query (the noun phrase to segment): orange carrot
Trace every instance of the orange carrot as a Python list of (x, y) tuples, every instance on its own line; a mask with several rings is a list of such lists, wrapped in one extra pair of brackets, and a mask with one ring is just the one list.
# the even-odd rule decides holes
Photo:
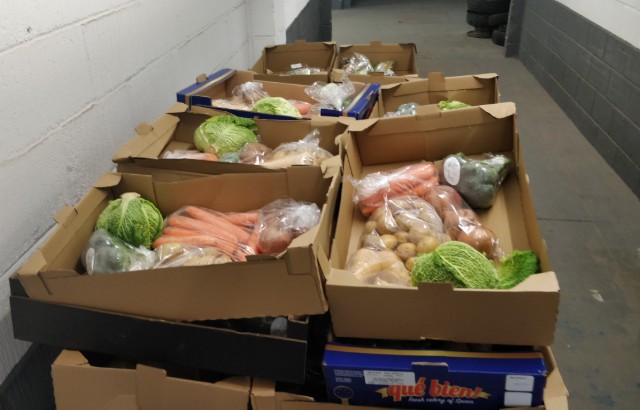
[(257, 223), (259, 215), (258, 211), (250, 211), (248, 212), (241, 212), (221, 213), (221, 216), (229, 222), (240, 227), (245, 228), (252, 228)]
[(202, 231), (198, 231), (191, 229), (187, 229), (174, 226), (167, 226), (163, 229), (162, 233), (163, 235), (174, 236), (185, 236), (202, 235)]
[(183, 208), (185, 213), (192, 218), (207, 223), (236, 237), (239, 243), (246, 243), (250, 235), (248, 231), (234, 224), (229, 222), (224, 218), (214, 213), (216, 211), (209, 211), (205, 209), (194, 206), (187, 206)]
[(238, 238), (235, 236), (228, 230), (223, 229), (219, 226), (214, 225), (207, 222), (186, 216), (180, 215), (171, 215), (166, 218), (167, 225), (189, 230), (194, 230), (201, 233), (211, 235), (230, 242), (235, 243), (239, 242)]

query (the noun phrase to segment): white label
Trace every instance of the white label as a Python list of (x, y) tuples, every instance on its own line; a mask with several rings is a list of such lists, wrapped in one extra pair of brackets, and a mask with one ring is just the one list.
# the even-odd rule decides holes
[(531, 407), (532, 403), (532, 393), (516, 392), (505, 392), (504, 403), (504, 407)]
[(505, 389), (511, 391), (529, 392), (533, 391), (534, 387), (535, 380), (533, 376), (521, 375), (507, 375)]
[(294, 63), (296, 64), (291, 64), (291, 69), (297, 69), (302, 68), (302, 64), (300, 63)]
[(456, 157), (450, 157), (445, 160), (443, 165), (444, 173), (444, 177), (448, 184), (455, 186), (459, 183), (460, 177), (460, 164)]
[(365, 384), (380, 385), (401, 385), (414, 386), (416, 383), (415, 378), (415, 374), (412, 372), (384, 371), (364, 370)]

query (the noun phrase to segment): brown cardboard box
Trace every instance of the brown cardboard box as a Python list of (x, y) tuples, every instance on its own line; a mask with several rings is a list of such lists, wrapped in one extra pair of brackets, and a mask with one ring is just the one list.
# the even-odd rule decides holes
[(436, 104), (443, 100), (457, 100), (472, 105), (479, 105), (499, 103), (498, 75), (494, 73), (462, 76), (446, 77), (441, 72), (431, 72), (426, 79), (418, 79), (404, 83), (383, 85), (380, 90), (379, 105), (379, 116), (381, 117), (388, 112), (396, 111), (401, 104), (413, 102), (422, 105)]
[[(307, 42), (303, 40), (297, 40), (293, 43), (268, 46), (263, 49), (262, 55), (250, 70), (256, 72), (255, 79), (258, 80), (291, 83), (309, 85), (317, 81), (330, 82), (329, 75), (337, 55), (337, 46), (335, 42)], [(306, 75), (287, 74), (290, 70), (301, 67), (318, 68), (322, 72)]]
[(547, 346), (552, 345), (559, 302), (559, 286), (555, 273), (551, 271), (545, 244), (540, 234), (532, 201), (525, 165), (519, 144), (513, 103), (500, 103), (442, 112), (434, 105), (421, 107), (428, 113), (420, 111), (418, 115), (353, 122), (344, 140), (345, 150), (344, 178), (361, 178), (372, 172), (391, 170), (420, 160), (439, 161), (447, 155), (462, 152), (468, 155), (487, 153), (504, 153), (511, 156), (515, 167), (502, 185), (494, 205), (488, 210), (477, 213), (482, 223), (495, 233), (504, 251), (532, 249), (540, 259), (542, 273), (531, 276), (511, 290), (454, 289), (449, 283), (423, 283), (416, 287), (387, 287), (363, 284), (345, 268), (349, 255), (356, 250), (365, 225), (365, 219), (349, 198), (353, 198), (354, 190), (351, 183), (343, 183), (337, 227), (330, 260), (331, 267), (326, 286), (336, 336), (381, 339), (403, 339), (407, 340), (434, 339), (476, 343)]
[(52, 376), (56, 406), (57, 410), (171, 410), (178, 409), (201, 410), (209, 409), (246, 410), (249, 401), (250, 387), (250, 377), (232, 377), (212, 383), (168, 376), (164, 369), (141, 365), (137, 365), (136, 369), (126, 368), (93, 366), (81, 352), (64, 349), (52, 365)]
[[(165, 152), (174, 150), (195, 149), (193, 138), (196, 128), (210, 116), (229, 115), (229, 113), (201, 107), (194, 107), (189, 111), (187, 105), (176, 103), (164, 114), (155, 120), (152, 124), (144, 123), (136, 127), (136, 135), (119, 149), (112, 158), (121, 172), (133, 172), (141, 167), (153, 167), (215, 174), (241, 172), (268, 172), (272, 170), (257, 165), (188, 159), (175, 160), (161, 158)], [(322, 163), (323, 168), (334, 166), (341, 167), (340, 147), (335, 143), (336, 137), (345, 132), (347, 125), (338, 118), (316, 117), (308, 121), (256, 120), (260, 142), (271, 148), (275, 148), (284, 143), (296, 142), (315, 130), (319, 132), (319, 147), (336, 156)]]
[(346, 74), (342, 68), (344, 60), (349, 58), (355, 53), (360, 53), (367, 57), (374, 66), (381, 62), (389, 60), (394, 61), (393, 69), (395, 76), (386, 76), (380, 72), (371, 72), (368, 74), (349, 74), (348, 77), (351, 81), (365, 83), (372, 83), (387, 84), (402, 83), (417, 78), (419, 73), (417, 67), (416, 56), (417, 52), (415, 44), (411, 43), (391, 44), (384, 44), (379, 41), (372, 41), (368, 44), (342, 45), (338, 46), (338, 54), (331, 75), (332, 82), (342, 82)]
[[(305, 92), (307, 85), (257, 80), (255, 72), (227, 69), (222, 69), (208, 76), (202, 74), (197, 78), (195, 83), (177, 93), (177, 101), (192, 106), (210, 107), (231, 112), (239, 116), (251, 118), (290, 119), (297, 119), (290, 116), (259, 113), (237, 108), (231, 108), (215, 101), (219, 99), (225, 100), (231, 97), (236, 86), (249, 82), (257, 82), (262, 85), (262, 90), (272, 97), (280, 97), (290, 100), (295, 100), (317, 105), (318, 103)], [(320, 116), (338, 117), (345, 116), (359, 119), (368, 118), (377, 100), (380, 84), (359, 82), (352, 81), (355, 89), (355, 93), (350, 103), (344, 109), (324, 108), (320, 109)]]
[[(251, 395), (251, 402), (254, 410), (340, 410), (346, 408), (340, 404), (319, 402), (315, 402), (313, 398), (280, 391), (276, 391), (275, 384), (271, 381), (260, 379), (254, 379), (252, 384)], [(542, 407), (535, 407), (536, 410), (568, 410), (568, 392), (554, 358), (551, 349), (547, 347), (545, 351), (548, 373), (546, 385), (544, 392), (544, 401), (545, 405)], [(359, 409), (366, 410), (383, 410), (381, 407), (355, 406)], [(532, 410), (535, 408), (518, 408), (521, 410)]]
[[(30, 298), (41, 301), (59, 303), (153, 318), (182, 321), (288, 315), (320, 314), (327, 311), (327, 303), (322, 284), (322, 275), (317, 258), (327, 255), (340, 179), (339, 169), (332, 168), (325, 173), (318, 167), (293, 167), (278, 172), (212, 175), (157, 169), (149, 174), (107, 173), (90, 188), (75, 206), (66, 206), (56, 214), (57, 225), (49, 237), (18, 271), (18, 277)], [(96, 220), (109, 201), (128, 191), (137, 192), (157, 205), (164, 217), (185, 205), (202, 206), (224, 212), (255, 210), (278, 198), (288, 198), (316, 203), (322, 211), (320, 223), (316, 227), (294, 239), (286, 251), (278, 256), (258, 255), (248, 257), (248, 261), (206, 266), (167, 268), (98, 275), (85, 275), (79, 260), (84, 247), (94, 229)]]

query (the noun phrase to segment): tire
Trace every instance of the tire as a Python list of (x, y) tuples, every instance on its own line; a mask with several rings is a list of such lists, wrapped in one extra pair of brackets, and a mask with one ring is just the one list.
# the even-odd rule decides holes
[(470, 25), (477, 28), (490, 28), (489, 21), (489, 17), (490, 15), (472, 12), (473, 11), (467, 11), (466, 22)]
[(476, 13), (491, 14), (506, 12), (509, 10), (510, 2), (509, 0), (467, 0), (467, 8), (468, 10)]
[(506, 13), (501, 13), (493, 14), (488, 17), (488, 24), (493, 27), (496, 27), (502, 25), (506, 25), (508, 22), (509, 12), (504, 12)]
[(502, 30), (498, 29), (494, 29), (492, 33), (492, 37), (491, 38), (493, 43), (500, 46), (504, 46), (505, 44), (506, 32)]

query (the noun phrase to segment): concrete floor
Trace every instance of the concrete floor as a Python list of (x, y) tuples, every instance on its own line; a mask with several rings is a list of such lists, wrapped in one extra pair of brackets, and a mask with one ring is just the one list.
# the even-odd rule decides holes
[(600, 156), (518, 59), (503, 57), (504, 49), (487, 39), (476, 39), (465, 35), (472, 28), (465, 23), (466, 0), (352, 0), (352, 8), (333, 10), (333, 39), (340, 44), (360, 44), (375, 40), (390, 43), (414, 42), (417, 46), (419, 71), (423, 78), (429, 71), (440, 71), (449, 76), (494, 72), (498, 74), (502, 101), (516, 102), (520, 132), (540, 227), (548, 246), (550, 260), (561, 284), (561, 302), (553, 351), (570, 394), (570, 407), (574, 409), (640, 409), (640, 303), (640, 202)]

